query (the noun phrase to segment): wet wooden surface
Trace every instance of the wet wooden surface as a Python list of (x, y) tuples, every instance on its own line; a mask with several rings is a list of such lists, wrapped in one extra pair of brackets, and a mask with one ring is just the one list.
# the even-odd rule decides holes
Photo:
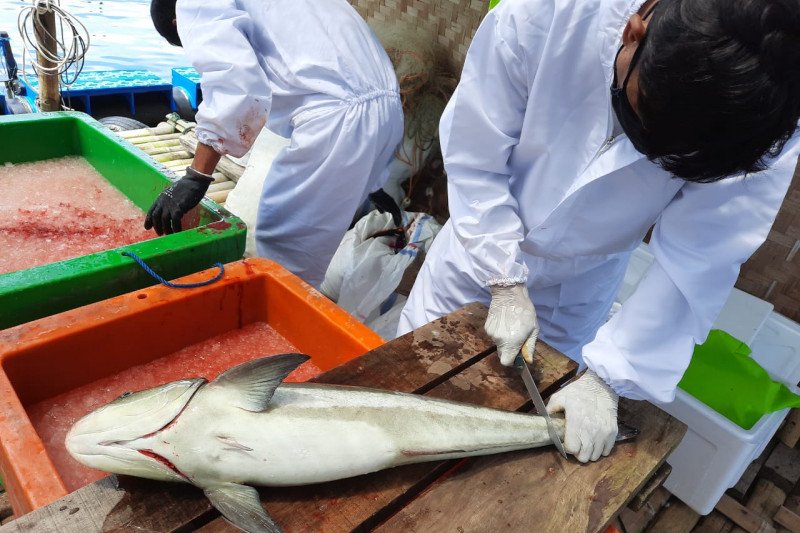
[(535, 531), (558, 532), (600, 532), (624, 507), (658, 469), (668, 453), (679, 443), (685, 432), (685, 425), (646, 402), (636, 402), (623, 399), (620, 404), (620, 420), (643, 431), (635, 441), (617, 444), (609, 457), (594, 463), (582, 464), (573, 459), (565, 460), (552, 448), (519, 452), (478, 458), (465, 464), (401, 510), (379, 528), (380, 532), (401, 531), (483, 531), (486, 524), (494, 524), (494, 530), (524, 531), (535, 525)]
[[(610, 458), (587, 467), (561, 458), (550, 448), (468, 460), (416, 464), (335, 482), (304, 487), (260, 490), (265, 508), (287, 532), (298, 531), (487, 531), (495, 530), (594, 531), (613, 517), (648, 479), (683, 436), (684, 426), (645, 402), (624, 403), (623, 421), (640, 427), (642, 434), (635, 443), (619, 445)], [(317, 378), (319, 382), (355, 385), (395, 390), (513, 410), (530, 410), (530, 402), (519, 375), (499, 364), (492, 344), (482, 331), (487, 308), (475, 303), (362, 356)], [(61, 500), (0, 527), (0, 533), (94, 531), (234, 531), (209, 504), (199, 489), (185, 485), (111, 476), (72, 493)], [(575, 374), (575, 364), (540, 341), (536, 352), (537, 384), (545, 398)]]

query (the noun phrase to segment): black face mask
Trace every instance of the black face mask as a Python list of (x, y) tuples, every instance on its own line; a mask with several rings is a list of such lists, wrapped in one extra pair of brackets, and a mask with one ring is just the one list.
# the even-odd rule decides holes
[[(635, 68), (645, 44), (648, 33), (645, 33), (632, 57), (624, 80), (621, 87), (617, 87), (617, 75), (616, 62), (620, 53), (624, 47), (624, 44), (618, 51), (614, 63), (614, 75), (611, 88), (611, 102), (619, 124), (637, 151), (643, 154), (648, 155), (646, 130), (630, 103), (627, 94), (627, 84)], [(645, 15), (643, 19), (648, 18), (658, 4), (655, 5)]]

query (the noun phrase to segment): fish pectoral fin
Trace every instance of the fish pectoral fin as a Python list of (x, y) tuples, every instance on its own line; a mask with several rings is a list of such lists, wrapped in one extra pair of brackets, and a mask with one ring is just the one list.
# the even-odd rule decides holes
[(234, 404), (243, 409), (256, 412), (262, 411), (266, 408), (276, 389), (289, 373), (301, 364), (310, 359), (308, 355), (296, 353), (288, 353), (258, 359), (241, 364), (226, 371), (218, 376), (209, 386), (224, 388), (234, 399)]
[(249, 486), (232, 483), (226, 483), (203, 489), (205, 494), (212, 504), (224, 517), (235, 526), (249, 533), (282, 533), (282, 528), (275, 523), (267, 513), (261, 504), (257, 490)]
[(217, 440), (227, 446), (223, 449), (227, 451), (252, 452), (253, 448), (248, 447), (242, 444), (235, 440), (235, 438), (228, 436), (218, 435)]

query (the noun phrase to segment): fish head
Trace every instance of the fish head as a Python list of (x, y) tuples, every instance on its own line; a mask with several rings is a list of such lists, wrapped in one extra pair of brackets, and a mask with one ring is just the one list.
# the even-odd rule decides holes
[(165, 428), (175, 421), (200, 387), (207, 382), (203, 379), (185, 379), (137, 392), (127, 393), (81, 418), (72, 426), (65, 439), (66, 450), (79, 462), (92, 468), (114, 473), (168, 481), (188, 481), (170, 462), (146, 449), (146, 440)]

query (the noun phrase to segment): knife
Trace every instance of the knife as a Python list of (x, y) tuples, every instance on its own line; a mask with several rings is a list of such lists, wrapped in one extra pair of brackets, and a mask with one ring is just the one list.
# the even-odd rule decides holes
[[(547, 412), (542, 398), (536, 386), (531, 370), (531, 366), (522, 355), (521, 350), (514, 362), (515, 367), (519, 369), (526, 388), (538, 413), (545, 418), (549, 435), (557, 449), (565, 459), (567, 458), (566, 451), (561, 440), (558, 435), (551, 418)], [(618, 430), (616, 442), (622, 442), (634, 439), (639, 433), (639, 429), (618, 422)]]
[(520, 352), (515, 361), (515, 366), (519, 367), (523, 381), (528, 392), (538, 413), (545, 418), (546, 423), (549, 435), (553, 443), (564, 458), (567, 458), (566, 452), (555, 428), (551, 418), (546, 410), (545, 405), (536, 385), (531, 372), (530, 366)]

